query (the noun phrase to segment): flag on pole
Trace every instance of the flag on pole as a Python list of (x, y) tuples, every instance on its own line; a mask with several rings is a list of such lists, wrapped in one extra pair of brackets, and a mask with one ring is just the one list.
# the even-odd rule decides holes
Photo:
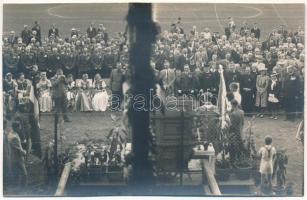
[(40, 133), (39, 116), (39, 105), (36, 97), (34, 93), (34, 88), (32, 84), (31, 85), (29, 98), (30, 102), (30, 105), (31, 107), (29, 115), (30, 119), (31, 132), (32, 148), (32, 154), (36, 155), (37, 157), (41, 158), (42, 154), (41, 145)]
[(30, 94), (29, 98), (32, 103), (34, 107), (34, 114), (35, 120), (36, 118), (38, 122), (39, 120), (39, 106), (38, 101), (34, 93), (34, 89), (33, 85), (31, 85)]
[(225, 128), (227, 124), (226, 119), (227, 101), (226, 94), (227, 94), (225, 81), (223, 72), (223, 68), (222, 65), (219, 65), (220, 80), (219, 87), (218, 98), (217, 107), (218, 111), (221, 116), (221, 128), (223, 129)]

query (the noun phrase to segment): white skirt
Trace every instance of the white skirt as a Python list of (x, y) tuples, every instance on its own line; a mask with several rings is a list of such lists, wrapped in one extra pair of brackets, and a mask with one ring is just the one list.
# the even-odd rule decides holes
[(106, 91), (103, 91), (96, 93), (93, 98), (92, 101), (92, 106), (94, 111), (106, 111), (106, 110), (108, 106), (108, 102), (109, 96)]
[(49, 92), (45, 92), (39, 97), (39, 101), (40, 111), (43, 112), (51, 112), (52, 108), (52, 100), (51, 96)]

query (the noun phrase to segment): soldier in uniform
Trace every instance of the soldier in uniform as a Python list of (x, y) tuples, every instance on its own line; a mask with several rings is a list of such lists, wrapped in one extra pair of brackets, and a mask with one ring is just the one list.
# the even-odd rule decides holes
[(44, 47), (39, 47), (38, 52), (36, 56), (36, 63), (38, 66), (39, 71), (46, 71), (48, 66), (48, 54), (45, 52)]
[(26, 51), (25, 52), (21, 54), (20, 60), (21, 68), (21, 72), (23, 72), (24, 73), (26, 78), (29, 78), (29, 73), (32, 67), (35, 63), (36, 61), (35, 56), (32, 52), (31, 54), (31, 47), (29, 46), (25, 49)]
[(55, 46), (54, 48), (53, 46), (52, 51), (49, 55), (48, 58), (47, 76), (47, 77), (51, 77), (54, 76), (54, 75), (58, 69), (62, 69), (62, 63), (60, 53), (59, 55), (58, 50)]
[(115, 65), (115, 56), (113, 55), (110, 47), (107, 47), (106, 50), (106, 52), (104, 56), (104, 61), (102, 70), (101, 74), (102, 72), (102, 78), (106, 78), (110, 77), (110, 73), (112, 69)]
[(91, 72), (91, 76), (94, 77), (94, 75), (98, 73), (99, 74), (101, 74), (101, 70), (103, 65), (104, 59), (104, 57), (101, 50), (103, 49), (101, 47), (99, 48), (94, 49), (94, 52), (95, 53), (91, 54), (91, 64), (92, 68)]
[(19, 57), (16, 52), (15, 53), (13, 49), (9, 49), (11, 50), (7, 52), (4, 52), (3, 59), (3, 72), (4, 74), (9, 72), (13, 74), (14, 77), (16, 77), (18, 72)]
[(62, 59), (63, 69), (64, 74), (73, 74), (71, 75), (76, 76), (77, 73), (76, 66), (77, 57), (74, 52), (72, 52), (70, 48), (67, 48), (65, 54), (62, 55)]
[(196, 95), (198, 90), (198, 84), (197, 79), (194, 75), (190, 70), (189, 65), (185, 65), (184, 68), (184, 70), (181, 75), (180, 82), (180, 86), (178, 91), (179, 95)]

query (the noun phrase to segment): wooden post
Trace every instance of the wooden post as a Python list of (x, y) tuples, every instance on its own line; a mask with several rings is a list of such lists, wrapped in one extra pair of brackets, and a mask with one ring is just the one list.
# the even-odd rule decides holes
[(60, 181), (59, 181), (55, 195), (56, 196), (63, 196), (64, 194), (65, 189), (67, 182), (68, 179), (70, 174), (71, 168), (71, 162), (67, 162), (69, 163), (66, 163), (61, 175)]
[[(129, 55), (129, 73), (128, 82), (130, 82), (132, 98), (129, 106), (128, 113), (129, 122), (131, 126), (132, 134), (132, 144), (133, 164), (132, 162), (133, 171), (131, 180), (131, 184), (137, 188), (136, 191), (142, 192), (142, 188), (143, 188), (154, 183), (153, 170), (153, 166), (149, 159), (149, 150), (151, 133), (149, 128), (150, 118), (149, 119), (150, 89), (154, 89), (155, 81), (155, 77), (153, 71), (150, 66), (151, 50), (152, 45), (155, 41), (155, 37), (157, 33), (155, 24), (152, 19), (152, 5), (144, 3), (130, 3), (127, 18), (129, 33), (129, 44), (130, 48)], [(146, 104), (141, 108), (139, 103), (142, 98)]]
[(218, 185), (214, 176), (214, 173), (212, 169), (211, 168), (209, 161), (207, 159), (203, 159), (202, 161), (202, 165), (205, 172), (206, 177), (207, 177), (210, 189), (213, 195), (221, 195), (221, 193)]
[(54, 117), (54, 159), (53, 157), (54, 161), (54, 180), (57, 181), (58, 169), (58, 148), (57, 150), (58, 146), (58, 126), (59, 116), (56, 110)]

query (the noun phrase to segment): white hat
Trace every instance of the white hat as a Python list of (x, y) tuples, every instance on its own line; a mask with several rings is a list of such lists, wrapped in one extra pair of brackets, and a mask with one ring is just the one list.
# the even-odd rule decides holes
[(258, 63), (257, 69), (258, 67), (258, 71), (265, 71), (268, 69), (266, 68), (264, 63), (260, 63), (259, 65)]

